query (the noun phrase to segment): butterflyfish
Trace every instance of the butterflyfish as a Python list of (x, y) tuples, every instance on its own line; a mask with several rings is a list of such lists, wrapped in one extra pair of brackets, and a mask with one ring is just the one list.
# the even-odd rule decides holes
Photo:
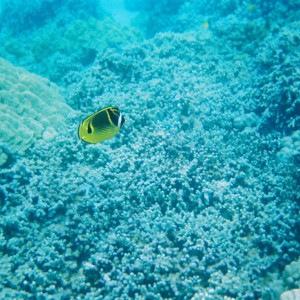
[(89, 116), (79, 125), (78, 132), (79, 138), (88, 143), (98, 143), (112, 138), (118, 133), (120, 129), (123, 125), (125, 121), (125, 119), (122, 115), (117, 107), (113, 106), (108, 107), (104, 108), (93, 114)]

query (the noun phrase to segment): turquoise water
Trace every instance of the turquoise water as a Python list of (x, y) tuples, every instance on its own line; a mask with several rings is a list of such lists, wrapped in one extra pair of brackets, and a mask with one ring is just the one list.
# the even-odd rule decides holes
[[(70, 1), (38, 0), (33, 1), (1, 0), (0, 5), (0, 193), (1, 207), (0, 230), (0, 299), (278, 299), (283, 292), (300, 288), (299, 154), (300, 150), (300, 58), (300, 3), (296, 1), (222, 1), (178, 0)], [(78, 125), (89, 115), (108, 105), (118, 106), (127, 121), (114, 138), (100, 144), (87, 144), (77, 136)]]

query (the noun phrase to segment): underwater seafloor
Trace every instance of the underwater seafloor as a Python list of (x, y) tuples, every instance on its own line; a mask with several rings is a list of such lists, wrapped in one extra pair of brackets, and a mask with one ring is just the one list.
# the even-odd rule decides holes
[[(0, 299), (283, 299), (298, 299), (300, 283), (300, 128), (300, 1), (217, 0), (126, 0), (122, 1), (72, 0), (0, 0), (0, 166), (0, 198), (1, 202), (0, 231)], [(108, 105), (117, 105), (127, 121), (116, 137), (101, 144), (86, 144), (77, 137), (77, 127), (85, 117)]]

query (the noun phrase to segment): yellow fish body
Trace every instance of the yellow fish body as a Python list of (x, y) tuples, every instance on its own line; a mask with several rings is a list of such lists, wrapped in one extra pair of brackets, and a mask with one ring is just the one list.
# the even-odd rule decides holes
[(108, 107), (104, 108), (86, 118), (79, 126), (78, 131), (79, 138), (83, 140), (88, 143), (98, 143), (112, 138), (118, 133), (120, 129), (123, 125), (126, 119), (121, 115), (120, 111), (117, 107), (113, 106)]

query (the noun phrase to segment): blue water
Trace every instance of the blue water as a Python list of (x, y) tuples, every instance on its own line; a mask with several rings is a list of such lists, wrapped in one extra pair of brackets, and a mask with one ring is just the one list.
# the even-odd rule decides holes
[[(1, 206), (0, 229), (0, 299), (278, 299), (283, 292), (300, 288), (300, 230), (299, 207), (300, 116), (299, 63), (300, 44), (299, 27), (300, 5), (295, 1), (233, 1), (169, 0), (59, 1), (39, 0), (27, 2), (2, 0), (0, 4), (0, 194)], [(88, 144), (78, 138), (78, 125), (88, 116), (109, 105), (118, 106), (127, 121), (114, 138), (100, 144)]]

